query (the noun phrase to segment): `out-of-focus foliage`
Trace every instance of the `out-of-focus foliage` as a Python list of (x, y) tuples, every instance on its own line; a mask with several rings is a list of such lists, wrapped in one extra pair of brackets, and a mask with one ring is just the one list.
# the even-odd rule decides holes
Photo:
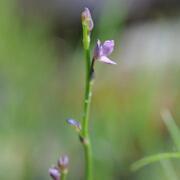
[[(180, 164), (178, 160), (174, 160), (163, 166), (159, 163), (148, 166), (135, 173), (130, 172), (130, 165), (135, 161), (147, 155), (174, 150), (174, 145), (159, 113), (165, 108), (170, 110), (179, 126), (180, 89), (179, 38), (180, 18), (177, 14), (174, 18), (165, 18), (161, 15), (155, 20), (146, 21), (125, 27), (123, 21), (128, 13), (116, 14), (118, 10), (107, 10), (109, 5), (104, 4), (95, 25), (94, 37), (102, 39), (115, 38), (116, 50), (112, 58), (119, 64), (115, 66), (107, 66), (98, 62), (96, 68), (96, 78), (93, 93), (91, 117), (91, 133), (93, 144), (95, 170), (94, 168), (95, 179), (109, 180), (113, 179), (135, 180), (168, 179), (167, 172), (176, 174), (173, 179), (180, 177), (178, 169)], [(82, 151), (78, 138), (72, 129), (66, 124), (65, 119), (70, 117), (80, 120), (82, 113), (82, 105), (84, 82), (84, 61), (81, 46), (81, 38), (71, 46), (65, 38), (52, 36), (51, 22), (41, 22), (39, 18), (28, 21), (18, 14), (18, 4), (3, 0), (0, 4), (0, 117), (0, 180), (40, 180), (48, 179), (48, 169), (55, 160), (62, 154), (68, 154), (70, 158), (70, 167), (68, 179), (82, 179), (84, 169)]]

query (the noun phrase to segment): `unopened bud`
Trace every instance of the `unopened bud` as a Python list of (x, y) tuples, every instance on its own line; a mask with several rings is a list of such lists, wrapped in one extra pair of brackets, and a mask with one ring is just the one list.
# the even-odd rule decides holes
[(70, 118), (66, 120), (68, 124), (75, 128), (76, 131), (79, 132), (81, 131), (81, 123), (71, 118)]
[(49, 174), (53, 180), (60, 180), (60, 173), (57, 167), (53, 167), (49, 169)]
[(63, 171), (67, 171), (69, 162), (69, 159), (67, 155), (64, 155), (60, 157), (57, 163), (60, 170)]
[(81, 17), (82, 17), (82, 23), (88, 28), (89, 32), (91, 32), (94, 26), (94, 25), (90, 11), (88, 8), (84, 8), (84, 12), (83, 10)]

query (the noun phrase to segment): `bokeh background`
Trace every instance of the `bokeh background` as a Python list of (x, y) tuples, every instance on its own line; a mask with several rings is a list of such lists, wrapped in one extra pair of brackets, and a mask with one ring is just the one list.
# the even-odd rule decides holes
[(96, 63), (96, 78), (93, 91), (93, 96), (91, 113), (90, 130), (93, 144), (94, 160), (95, 169), (94, 170), (95, 180), (176, 180), (180, 179), (179, 169), (180, 165), (179, 160), (169, 160), (162, 164), (158, 162), (147, 166), (136, 172), (131, 172), (130, 167), (133, 162), (146, 156), (162, 152), (169, 152), (177, 150), (168, 130), (161, 116), (161, 112), (165, 109), (170, 111), (177, 125), (180, 125), (180, 29), (180, 0), (174, 0), (54, 0), (0, 0), (0, 7), (0, 180), (49, 180), (48, 168), (55, 163), (60, 155), (67, 154), (70, 159), (70, 169), (68, 179), (76, 180), (83, 180), (84, 165), (82, 147), (74, 130), (66, 124), (65, 119), (71, 117), (78, 120), (82, 118), (85, 66), (82, 45), (80, 14), (85, 6), (90, 7), (95, 25), (93, 33), (92, 44), (98, 39), (104, 40), (109, 39), (114, 39), (116, 43), (116, 48), (111, 58), (117, 62), (117, 66), (111, 66), (100, 63)]

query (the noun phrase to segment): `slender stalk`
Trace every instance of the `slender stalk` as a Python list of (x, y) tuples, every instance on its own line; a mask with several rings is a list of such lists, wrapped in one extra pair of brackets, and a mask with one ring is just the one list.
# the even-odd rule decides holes
[(92, 89), (92, 83), (93, 83), (90, 79), (90, 51), (88, 48), (86, 51), (85, 49), (86, 65), (86, 78), (85, 87), (84, 104), (83, 116), (82, 129), (82, 134), (83, 136), (87, 136), (88, 134), (88, 125), (89, 115), (91, 99), (92, 91), (91, 93)]
[(91, 93), (92, 89), (93, 81), (91, 80), (90, 73), (91, 66), (90, 47), (90, 38), (88, 30), (86, 25), (83, 24), (83, 44), (85, 53), (86, 63), (86, 81), (85, 86), (84, 105), (83, 115), (82, 126), (82, 130), (81, 134), (82, 138), (82, 142), (84, 149), (85, 167), (85, 179), (88, 180), (92, 180), (92, 155), (91, 144), (89, 136), (89, 131), (88, 127), (89, 123), (89, 115), (90, 107), (92, 92)]
[(66, 180), (67, 174), (68, 173), (67, 170), (65, 170), (61, 172), (61, 180)]

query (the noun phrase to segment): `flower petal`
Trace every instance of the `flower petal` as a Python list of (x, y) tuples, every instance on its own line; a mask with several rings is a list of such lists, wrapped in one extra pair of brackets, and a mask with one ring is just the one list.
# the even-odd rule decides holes
[(105, 63), (110, 64), (116, 65), (115, 64), (117, 63), (111, 60), (107, 57), (105, 56), (101, 56), (98, 60)]
[(103, 54), (103, 51), (101, 43), (100, 39), (99, 41), (98, 39), (94, 50), (94, 58), (96, 59), (100, 58)]
[(114, 41), (115, 40), (108, 40), (104, 42), (102, 46), (103, 52), (103, 56), (107, 56), (111, 54), (112, 53), (114, 49), (114, 44), (115, 46)]

